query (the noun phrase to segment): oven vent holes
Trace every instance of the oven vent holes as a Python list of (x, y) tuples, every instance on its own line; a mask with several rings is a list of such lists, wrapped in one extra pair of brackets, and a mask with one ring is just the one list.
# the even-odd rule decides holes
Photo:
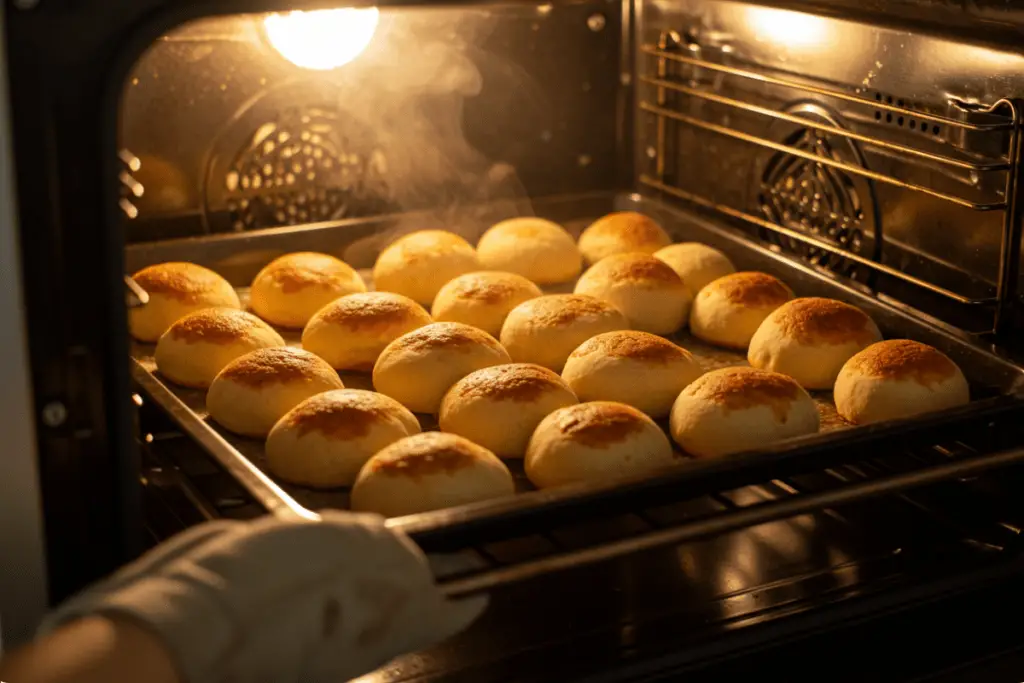
[[(876, 109), (874, 113), (875, 122), (901, 127), (920, 134), (937, 137), (941, 137), (943, 131), (941, 125), (918, 119), (908, 115), (896, 113), (884, 110)], [(919, 108), (913, 102), (909, 102), (881, 92), (876, 92), (873, 99), (877, 102), (908, 109)]]
[(230, 229), (236, 232), (341, 219), (379, 212), (384, 203), (386, 162), (380, 151), (353, 144), (351, 138), (339, 129), (337, 117), (327, 109), (285, 112), (278, 120), (263, 124), (251, 135), (245, 148), (238, 153), (223, 178), (225, 205), (230, 215)]

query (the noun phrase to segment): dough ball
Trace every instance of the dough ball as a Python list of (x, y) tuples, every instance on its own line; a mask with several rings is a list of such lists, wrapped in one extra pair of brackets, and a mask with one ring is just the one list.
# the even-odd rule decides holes
[(595, 336), (582, 344), (569, 356), (562, 373), (563, 378), (581, 401), (603, 400), (624, 403), (640, 410), (654, 418), (666, 417), (680, 392), (702, 374), (702, 369), (694, 357), (686, 350), (661, 337), (641, 331), (615, 331)]
[(400, 439), (420, 432), (420, 426), (413, 414), (395, 400), (376, 392), (348, 389), (320, 393), (303, 401), (281, 418), (269, 434), (266, 444), (267, 467), (274, 476), (290, 483), (318, 489), (351, 486), (363, 465), (378, 451)]
[(312, 353), (291, 347), (257, 349), (230, 362), (214, 379), (207, 394), (206, 405), (211, 417), (228, 430), (240, 435), (265, 438), (280, 418), (305, 399), (325, 391), (344, 388), (343, 383), (330, 365)]
[(817, 432), (819, 425), (819, 415), (813, 399), (795, 380), (782, 374), (745, 367), (732, 367), (709, 372), (683, 390), (673, 405), (670, 420), (670, 428), (673, 439), (686, 452), (699, 457), (716, 457), (760, 448), (776, 441)]
[(686, 322), (693, 296), (679, 277), (667, 264), (650, 255), (638, 253), (627, 253), (608, 256), (587, 270), (577, 282), (574, 293), (592, 296), (611, 304), (626, 316), (631, 328), (657, 334), (671, 334), (683, 326)]
[(580, 482), (588, 482), (635, 476), (655, 472), (678, 463), (667, 436), (647, 415), (628, 405), (612, 402), (598, 401), (578, 404), (557, 410), (541, 421), (530, 440), (525, 457), (525, 471), (531, 482), (540, 489)]
[(483, 368), (512, 362), (508, 353), (494, 338), (479, 329), (459, 323), (433, 323), (408, 333), (391, 342), (381, 353), (373, 370), (373, 386), (379, 392), (392, 397), (414, 412), (436, 414), (445, 394), (453, 384), (470, 373)]
[(625, 317), (612, 305), (593, 297), (573, 294), (559, 294), (539, 297), (522, 303), (510, 312), (502, 328), (500, 339), (514, 361), (541, 365), (557, 372), (561, 371), (569, 354), (584, 341), (598, 334), (630, 328)]
[(386, 346), (400, 336), (431, 323), (432, 319), (424, 308), (408, 297), (388, 292), (364, 292), (341, 297), (321, 308), (310, 320), (302, 334), (302, 347), (321, 357), (338, 370), (369, 372)]
[(963, 405), (969, 402), (969, 389), (967, 381), (959, 367), (944, 354), (931, 346), (910, 340), (901, 339), (878, 342), (851, 357), (841, 369), (835, 384), (834, 397), (838, 413), (845, 419), (856, 424), (866, 424), (908, 417)]
[(806, 389), (831, 390), (841, 368), (853, 355), (881, 339), (881, 334), (874, 322), (858, 308), (839, 301), (821, 298), (799, 298), (782, 305), (769, 315), (758, 328), (750, 342), (747, 358), (753, 367), (782, 373), (794, 378)]
[(441, 287), (455, 277), (482, 269), (476, 252), (470, 244), (460, 236), (450, 232), (438, 230), (425, 230), (408, 234), (395, 241), (380, 253), (373, 270), (374, 283), (377, 290), (394, 292), (402, 294), (427, 307), (431, 305)]
[(319, 309), (339, 297), (366, 290), (365, 284), (356, 271), (343, 261), (326, 254), (310, 252), (296, 252), (279, 257), (263, 268), (253, 280), (250, 295), (250, 307), (261, 317), (273, 324), (289, 328), (302, 328)]
[(486, 231), (478, 242), (477, 251), (482, 264), (485, 268), (519, 274), (538, 284), (553, 284), (571, 281), (579, 275), (582, 267), (582, 256), (572, 236), (558, 224), (541, 218), (524, 217), (506, 220), (496, 224)]
[(652, 254), (672, 243), (671, 238), (659, 224), (651, 218), (636, 212), (627, 211), (612, 213), (600, 218), (585, 229), (580, 236), (578, 246), (588, 263), (593, 264), (608, 256), (621, 253), (638, 252)]
[(473, 503), (514, 494), (514, 481), (507, 467), (490, 451), (460, 436), (436, 432), (426, 432), (399, 440), (375, 454), (363, 467), (352, 490), (351, 501), (353, 511), (373, 512), (389, 517), (408, 515)]
[(671, 244), (655, 252), (654, 256), (669, 265), (679, 276), (694, 295), (711, 282), (736, 271), (735, 266), (725, 254), (709, 246), (695, 242)]
[(129, 309), (128, 314), (130, 334), (142, 342), (156, 342), (174, 322), (187, 314), (208, 308), (241, 308), (240, 302), (234, 289), (223, 277), (208, 269), (188, 262), (169, 262), (146, 267), (132, 276), (136, 283), (149, 294), (149, 301), (144, 305)]
[(484, 271), (458, 276), (442, 287), (433, 303), (432, 316), (438, 322), (458, 322), (474, 326), (496, 337), (500, 335), (501, 326), (510, 311), (522, 302), (542, 295), (541, 290), (532, 282), (523, 276), (505, 272)]
[(541, 420), (556, 409), (577, 403), (577, 398), (557, 373), (538, 365), (520, 363), (490, 367), (471, 373), (454, 384), (447, 393), (441, 405), (439, 420), (441, 430), (461, 435), (505, 458), (522, 458), (534, 429)]
[(790, 288), (773, 276), (759, 272), (740, 272), (722, 277), (702, 288), (695, 298), (690, 313), (690, 331), (698, 338), (716, 345), (745, 350), (754, 334), (767, 316), (780, 306), (793, 298), (794, 294)]
[(285, 342), (275, 330), (255, 316), (235, 308), (213, 308), (194, 312), (179, 319), (160, 338), (155, 349), (155, 360), (160, 373), (178, 385), (194, 388), (207, 389), (219, 372), (234, 359), (257, 349), (286, 346)]

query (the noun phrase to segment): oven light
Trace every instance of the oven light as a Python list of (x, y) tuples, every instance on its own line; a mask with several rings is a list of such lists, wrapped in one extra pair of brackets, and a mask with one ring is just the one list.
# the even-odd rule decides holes
[(369, 44), (375, 32), (379, 18), (379, 10), (375, 7), (360, 9), (352, 8), (306, 11), (297, 11), (281, 14), (272, 14), (264, 17), (264, 27), (269, 44), (286, 59), (299, 67), (317, 70), (330, 70), (345, 65), (361, 54)]
[(829, 26), (827, 21), (817, 16), (785, 10), (757, 7), (752, 7), (747, 10), (751, 25), (763, 38), (792, 47), (807, 47), (821, 44), (828, 38)]

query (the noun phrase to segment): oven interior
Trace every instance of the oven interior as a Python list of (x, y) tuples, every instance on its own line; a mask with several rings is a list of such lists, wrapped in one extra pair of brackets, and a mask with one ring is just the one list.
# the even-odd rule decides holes
[[(723, 462), (703, 463), (662, 479), (521, 495), (514, 500), (396, 520), (435, 560), (439, 579), (453, 595), (490, 589), (495, 605), (481, 626), (433, 652), (401, 660), (381, 676), (405, 679), (508, 680), (532, 674), (543, 657), (546, 678), (597, 676), (611, 662), (648, 663), (673, 652), (672, 666), (693, 665), (771, 640), (934, 597), (1019, 571), (1022, 481), (1020, 379), (1013, 341), (1019, 313), (1020, 218), (1017, 174), (1024, 61), (1012, 46), (931, 26), (909, 31), (898, 19), (831, 16), (714, 0), (586, 1), (581, 3), (234, 15), (199, 19), (170, 30), (138, 57), (121, 92), (117, 137), (118, 202), (126, 273), (159, 261), (188, 260), (212, 267), (241, 288), (272, 258), (289, 250), (327, 251), (368, 269), (382, 247), (403, 232), (440, 226), (473, 240), (498, 219), (536, 213), (576, 230), (610, 210), (636, 209), (658, 217), (678, 241), (702, 241), (726, 251), (740, 267), (775, 272), (801, 295), (828, 295), (862, 305), (889, 336), (908, 336), (934, 344), (956, 358), (972, 381), (973, 404), (950, 413), (796, 441)], [(134, 374), (148, 529), (154, 540), (205, 518), (254, 516), (298, 498), (230, 459), (149, 370)], [(570, 640), (592, 655), (585, 664), (571, 656)], [(566, 581), (586, 593), (567, 597)]]

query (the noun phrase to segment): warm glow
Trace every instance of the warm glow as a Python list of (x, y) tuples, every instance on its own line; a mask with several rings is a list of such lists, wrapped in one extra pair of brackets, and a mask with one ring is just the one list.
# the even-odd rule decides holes
[(263, 21), (269, 43), (285, 58), (297, 66), (318, 70), (334, 69), (349, 63), (365, 50), (374, 35), (379, 19), (378, 8), (373, 7), (362, 9), (352, 8), (293, 12), (268, 15)]
[(783, 10), (755, 7), (747, 10), (752, 25), (762, 36), (757, 37), (792, 46), (810, 46), (822, 43), (828, 36), (829, 21), (813, 15)]

